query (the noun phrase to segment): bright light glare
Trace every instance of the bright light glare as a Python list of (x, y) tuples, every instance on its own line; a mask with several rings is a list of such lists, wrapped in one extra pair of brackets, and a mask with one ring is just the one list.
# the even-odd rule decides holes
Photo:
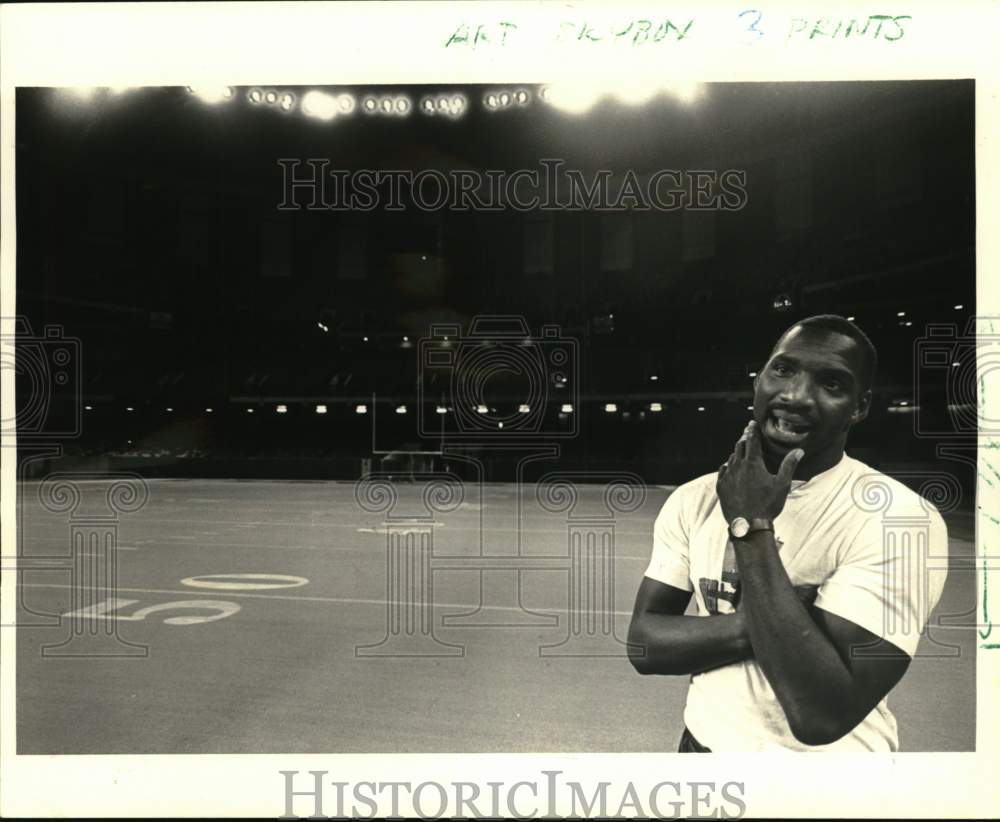
[(436, 408), (436, 413), (439, 414), (445, 414), (448, 412), (447, 411), (446, 407), (438, 405)]
[(368, 410), (366, 404), (360, 404), (356, 406), (355, 411), (356, 414), (366, 414)]
[(573, 404), (563, 404), (561, 407), (561, 412), (564, 414), (568, 414), (573, 412)]
[(649, 410), (652, 412), (662, 412), (662, 407), (661, 403), (657, 402), (650, 403)]
[(484, 414), (485, 414), (489, 411), (485, 405), (479, 404), (476, 409), (477, 413)]
[(338, 102), (333, 96), (323, 92), (313, 90), (307, 93), (302, 100), (302, 111), (308, 116), (314, 117), (321, 120), (329, 120), (336, 116), (338, 108)]
[(553, 106), (562, 111), (573, 114), (582, 114), (589, 110), (605, 92), (594, 83), (581, 82), (561, 82), (550, 85), (544, 99)]
[(666, 91), (673, 96), (680, 102), (687, 104), (693, 103), (700, 99), (704, 93), (704, 86), (702, 83), (687, 81), (681, 81), (672, 83), (667, 86)]
[(403, 415), (407, 413), (407, 405), (403, 404), (396, 407), (395, 413)]
[(288, 409), (286, 405), (282, 404), (278, 404), (276, 408), (276, 413), (281, 414), (286, 414)]
[(315, 406), (315, 414), (327, 414), (327, 406), (324, 404), (319, 404)]
[(630, 105), (640, 105), (648, 102), (664, 91), (663, 85), (652, 78), (644, 77), (635, 77), (615, 90), (614, 96), (618, 101)]
[(618, 409), (616, 403), (607, 403), (604, 410), (609, 413), (617, 412)]
[(519, 413), (530, 413), (530, 406), (526, 404), (520, 404), (519, 407)]
[(202, 101), (208, 104), (216, 104), (227, 101), (232, 99), (234, 95), (233, 88), (229, 86), (188, 86), (189, 91)]

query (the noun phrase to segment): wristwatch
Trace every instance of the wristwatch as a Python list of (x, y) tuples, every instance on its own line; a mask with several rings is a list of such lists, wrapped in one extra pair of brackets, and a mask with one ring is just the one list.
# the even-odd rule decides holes
[(753, 518), (749, 520), (743, 517), (735, 517), (729, 524), (729, 533), (731, 538), (736, 539), (745, 539), (751, 534), (758, 531), (774, 531), (773, 520), (766, 518)]

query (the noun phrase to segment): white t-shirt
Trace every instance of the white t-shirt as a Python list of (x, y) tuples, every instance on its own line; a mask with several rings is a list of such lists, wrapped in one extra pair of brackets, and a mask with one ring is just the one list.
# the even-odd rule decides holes
[[(846, 455), (837, 465), (805, 482), (794, 482), (782, 512), (774, 521), (780, 556), (793, 585), (819, 585), (816, 606), (861, 626), (913, 656), (926, 621), (943, 590), (948, 543), (945, 524), (934, 506), (895, 480)], [(714, 751), (752, 751), (786, 749), (805, 751), (848, 750), (897, 751), (897, 726), (885, 699), (851, 732), (828, 746), (806, 746), (794, 738), (781, 706), (757, 661), (750, 659), (692, 676), (683, 720), (697, 740)], [(682, 485), (668, 497), (655, 522), (652, 558), (645, 575), (677, 588), (694, 592), (698, 615), (734, 612), (733, 601), (739, 580), (726, 523), (715, 490), (717, 474), (712, 473)]]

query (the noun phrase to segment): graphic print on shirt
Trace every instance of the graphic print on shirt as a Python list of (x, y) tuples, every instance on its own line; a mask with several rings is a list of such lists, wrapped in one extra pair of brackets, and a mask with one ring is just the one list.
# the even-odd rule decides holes
[[(699, 579), (699, 587), (707, 610), (710, 615), (716, 615), (722, 613), (733, 613), (738, 605), (741, 589), (740, 576), (736, 560), (735, 551), (732, 541), (727, 539), (719, 580), (703, 577)], [(780, 539), (775, 539), (779, 551), (783, 543)], [(720, 609), (720, 601), (729, 603)]]
[[(699, 579), (699, 585), (706, 608), (709, 614), (714, 615), (734, 612), (739, 599), (740, 587), (740, 579), (733, 545), (731, 540), (727, 540), (719, 580), (703, 577)], [(719, 606), (720, 600), (729, 604), (722, 609)]]

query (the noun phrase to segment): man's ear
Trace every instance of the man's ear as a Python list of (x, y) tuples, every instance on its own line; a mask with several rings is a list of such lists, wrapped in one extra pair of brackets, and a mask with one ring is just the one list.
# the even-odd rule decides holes
[(856, 408), (852, 414), (850, 422), (851, 426), (858, 424), (868, 416), (872, 400), (872, 392), (870, 389), (863, 392), (859, 397)]

